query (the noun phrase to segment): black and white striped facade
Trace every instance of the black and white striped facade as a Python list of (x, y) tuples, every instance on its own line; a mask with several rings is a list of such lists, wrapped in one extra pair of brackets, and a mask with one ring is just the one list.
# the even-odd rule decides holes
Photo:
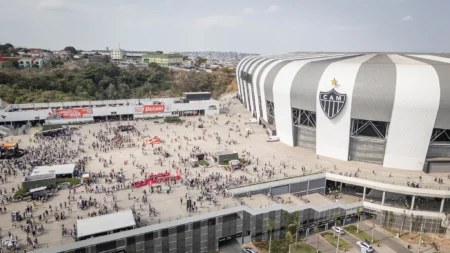
[[(315, 151), (319, 155), (342, 160), (356, 160), (371, 163), (381, 164), (386, 167), (414, 170), (422, 170), (428, 158), (450, 158), (450, 56), (422, 54), (335, 53), (294, 53), (277, 56), (252, 56), (242, 59), (237, 67), (238, 91), (243, 105), (264, 124), (270, 127), (274, 125), (281, 142), (291, 146), (298, 146)], [(331, 119), (323, 112), (318, 95), (322, 92), (329, 92), (333, 89), (347, 98), (341, 112)], [(447, 164), (439, 169), (450, 173), (450, 166)], [(331, 84), (333, 79), (337, 81), (336, 85)]]

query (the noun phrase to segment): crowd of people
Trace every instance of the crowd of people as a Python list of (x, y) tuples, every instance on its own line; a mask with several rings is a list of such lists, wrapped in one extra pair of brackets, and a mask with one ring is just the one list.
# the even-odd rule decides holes
[[(7, 208), (14, 200), (13, 195), (21, 188), (18, 177), (30, 175), (34, 166), (74, 163), (78, 165), (75, 175), (81, 179), (80, 183), (58, 191), (55, 196), (43, 198), (29, 203), (24, 201), (16, 203), (11, 211), (22, 210), (23, 221), (12, 220), (12, 224), (20, 223), (21, 231), (10, 233), (15, 243), (22, 239), (27, 241), (21, 244), (33, 247), (39, 247), (37, 238), (46, 235), (41, 232), (50, 226), (49, 221), (58, 220), (62, 238), (76, 238), (76, 219), (87, 219), (126, 209), (133, 209), (139, 226), (147, 225), (161, 222), (168, 207), (164, 201), (153, 202), (153, 194), (168, 194), (167, 199), (175, 198), (181, 200), (179, 205), (186, 215), (202, 211), (203, 208), (220, 207), (231, 201), (237, 205), (241, 202), (232, 200), (228, 190), (233, 187), (284, 178), (294, 174), (307, 174), (324, 170), (321, 166), (309, 166), (292, 164), (288, 161), (276, 162), (276, 155), (260, 156), (257, 149), (244, 144), (251, 134), (248, 130), (245, 137), (240, 133), (246, 122), (230, 110), (237, 101), (228, 97), (221, 106), (227, 114), (218, 116), (188, 117), (183, 123), (159, 126), (151, 126), (148, 122), (132, 121), (109, 121), (82, 127), (78, 130), (71, 130), (60, 135), (48, 136), (37, 135), (29, 137), (25, 155), (17, 159), (0, 161), (0, 179), (3, 184), (8, 184), (9, 188), (0, 189), (0, 209), (6, 214)], [(220, 166), (205, 167), (207, 166), (192, 167), (190, 162), (192, 153), (203, 154), (204, 159), (212, 163), (213, 153), (221, 149), (237, 149), (245, 161), (239, 170), (226, 170)], [(161, 143), (148, 145), (147, 139), (157, 135), (161, 138)], [(354, 172), (341, 172), (349, 176), (358, 176), (360, 169)], [(136, 189), (137, 184), (151, 180), (153, 184), (146, 184)], [(88, 179), (81, 178), (86, 172), (90, 175)], [(218, 131), (219, 126), (225, 129), (225, 133)], [(145, 217), (143, 212), (148, 206), (148, 213)], [(284, 202), (276, 196), (273, 196), (275, 200)], [(334, 172), (339, 174), (339, 169), (333, 168)], [(157, 180), (162, 178), (169, 178), (169, 180)]]

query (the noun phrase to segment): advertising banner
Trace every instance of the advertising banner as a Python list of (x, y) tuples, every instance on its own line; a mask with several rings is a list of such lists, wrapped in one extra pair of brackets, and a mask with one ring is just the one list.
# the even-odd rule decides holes
[(76, 108), (74, 109), (64, 109), (52, 110), (52, 112), (48, 115), (47, 119), (70, 119), (74, 118), (91, 117), (92, 115), (92, 108)]
[(135, 107), (134, 110), (135, 114), (146, 114), (157, 113), (161, 113), (165, 112), (165, 105), (163, 104), (156, 104), (154, 105), (147, 105)]

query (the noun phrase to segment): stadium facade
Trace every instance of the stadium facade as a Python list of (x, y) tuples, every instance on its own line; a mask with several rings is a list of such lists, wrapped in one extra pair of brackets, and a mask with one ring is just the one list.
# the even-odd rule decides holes
[(340, 53), (293, 53), (279, 56), (250, 56), (241, 60), (237, 67), (237, 75), (239, 94), (242, 103), (267, 129), (268, 134), (278, 135), (281, 142), (290, 146), (298, 146), (314, 151), (318, 155), (346, 161), (351, 160), (380, 164), (386, 167), (410, 170), (424, 170), (428, 172), (450, 172), (450, 73), (450, 56), (423, 54)]

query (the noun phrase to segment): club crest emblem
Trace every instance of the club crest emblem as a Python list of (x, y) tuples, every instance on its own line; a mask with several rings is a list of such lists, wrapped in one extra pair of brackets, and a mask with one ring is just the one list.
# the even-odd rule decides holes
[(319, 97), (320, 104), (322, 109), (325, 114), (329, 119), (333, 119), (335, 117), (341, 112), (345, 105), (346, 99), (346, 94), (342, 94), (338, 93), (333, 87), (333, 89), (327, 92), (320, 92)]

